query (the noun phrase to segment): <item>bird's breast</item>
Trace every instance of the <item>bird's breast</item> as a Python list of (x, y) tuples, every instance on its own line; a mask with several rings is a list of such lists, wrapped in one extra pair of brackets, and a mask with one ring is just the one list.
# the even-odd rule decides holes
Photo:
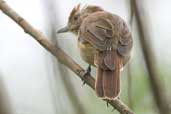
[(95, 52), (95, 48), (89, 43), (88, 42), (84, 42), (78, 41), (78, 47), (80, 51), (80, 54), (83, 60), (89, 64), (91, 64), (91, 65), (95, 66), (94, 63)]

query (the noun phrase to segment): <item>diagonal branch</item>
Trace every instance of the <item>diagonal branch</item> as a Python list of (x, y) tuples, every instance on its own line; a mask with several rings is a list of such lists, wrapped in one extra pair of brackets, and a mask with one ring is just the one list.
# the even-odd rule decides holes
[[(58, 59), (58, 61), (66, 66), (75, 73), (76, 73), (78, 77), (79, 77), (83, 80), (93, 89), (94, 89), (95, 79), (90, 76), (85, 79), (83, 78), (85, 70), (79, 65), (70, 57), (58, 47), (55, 46), (55, 45), (48, 41), (46, 37), (39, 31), (34, 28), (25, 20), (21, 17), (12, 9), (4, 2), (6, 1), (0, 0), (0, 8), (3, 12), (4, 13), (16, 22), (19, 26), (23, 28), (24, 31), (30, 35), (36, 40), (46, 49), (53, 55)], [(110, 104), (122, 114), (134, 114), (121, 100), (117, 99), (113, 101), (108, 102), (110, 103)]]

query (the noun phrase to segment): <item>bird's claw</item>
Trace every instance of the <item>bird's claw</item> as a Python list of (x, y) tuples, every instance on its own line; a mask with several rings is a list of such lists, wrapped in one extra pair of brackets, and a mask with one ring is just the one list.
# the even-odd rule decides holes
[[(108, 108), (111, 100), (108, 100), (107, 98), (106, 103), (107, 108)], [(111, 111), (113, 112), (115, 110), (114, 106), (113, 109)]]
[(107, 99), (106, 98), (106, 103), (107, 109), (109, 107), (110, 103), (111, 100)]
[(106, 106), (109, 107), (109, 100), (106, 101)]
[(83, 75), (83, 80), (82, 78), (83, 84), (81, 85), (85, 85), (86, 83), (84, 79), (86, 79), (87, 76), (90, 76), (91, 72), (91, 65), (89, 65), (87, 69)]

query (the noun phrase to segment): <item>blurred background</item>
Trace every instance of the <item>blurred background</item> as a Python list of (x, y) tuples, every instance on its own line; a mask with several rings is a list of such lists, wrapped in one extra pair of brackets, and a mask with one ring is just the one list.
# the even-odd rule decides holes
[[(0, 98), (2, 109), (7, 109), (7, 112), (0, 112), (3, 114), (97, 114), (118, 114), (117, 111), (112, 112), (112, 107), (106, 107), (106, 103), (96, 97), (95, 93), (86, 85), (82, 87), (82, 81), (77, 77), (71, 76), (75, 74), (66, 67), (62, 65), (48, 52), (26, 33), (15, 23), (1, 12), (0, 13)], [(77, 37), (70, 33), (62, 34), (58, 35), (55, 33), (59, 28), (64, 27), (67, 23), (69, 14), (73, 7), (80, 3), (82, 6), (91, 4), (100, 6), (107, 11), (111, 12), (120, 16), (127, 22), (133, 34), (134, 44), (131, 60), (129, 64), (129, 70), (127, 65), (122, 73), (121, 100), (126, 104), (137, 114), (156, 114), (157, 111), (150, 87), (149, 80), (138, 38), (137, 29), (134, 22), (130, 25), (130, 0), (59, 0), (16, 0), (6, 0), (7, 3), (18, 13), (23, 17), (32, 25), (48, 37), (51, 41), (55, 42), (68, 54), (84, 68), (87, 68), (88, 64), (81, 60), (77, 46)], [(167, 95), (170, 96), (171, 78), (171, 59), (171, 44), (170, 46), (171, 38), (170, 30), (171, 22), (171, 15), (169, 14), (171, 10), (171, 0), (144, 0), (142, 7), (148, 21), (145, 23), (150, 27), (149, 32), (151, 36), (149, 40), (153, 48), (157, 62), (157, 67), (161, 81), (167, 91)], [(95, 77), (95, 67), (92, 73)]]

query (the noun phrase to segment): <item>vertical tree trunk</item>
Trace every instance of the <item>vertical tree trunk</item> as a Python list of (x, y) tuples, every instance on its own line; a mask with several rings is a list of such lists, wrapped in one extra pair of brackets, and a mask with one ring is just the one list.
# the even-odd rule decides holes
[[(58, 70), (60, 75), (59, 75), (62, 80), (63, 85), (65, 89), (67, 96), (70, 100), (73, 110), (74, 108), (75, 114), (85, 114), (84, 108), (80, 102), (78, 98), (78, 96), (75, 90), (74, 86), (71, 81), (70, 77), (68, 77), (69, 74), (68, 69), (64, 68), (61, 64), (56, 62), (56, 60), (52, 58), (52, 59), (54, 70)], [(58, 42), (57, 40), (55, 26), (57, 26), (58, 22), (56, 8), (55, 10), (56, 5), (55, 7), (55, 2), (53, 0), (49, 0), (51, 1), (46, 2), (47, 7), (51, 7), (50, 10), (47, 10), (47, 15), (49, 19), (50, 23), (49, 25), (51, 29), (50, 34), (51, 36), (50, 37), (52, 41), (52, 42), (56, 42), (57, 47), (58, 46)], [(57, 67), (58, 65), (58, 69), (56, 69)]]
[[(160, 114), (171, 114), (171, 111), (168, 106), (169, 104), (167, 99), (165, 90), (162, 83), (161, 84), (161, 80), (159, 76), (159, 73), (156, 67), (156, 62), (154, 54), (152, 47), (152, 43), (150, 43), (150, 39), (149, 26), (145, 20), (148, 20), (144, 17), (147, 17), (147, 15), (143, 15), (144, 13), (142, 9), (143, 9), (143, 6), (139, 4), (143, 4), (141, 2), (137, 0), (133, 0), (133, 6), (135, 9), (135, 16), (138, 28), (140, 44), (141, 44), (142, 49), (144, 56), (145, 61), (148, 73), (149, 73), (149, 78), (152, 92), (157, 106), (159, 110)], [(141, 7), (141, 11), (140, 8), (138, 7)], [(138, 5), (138, 1), (139, 3)]]

